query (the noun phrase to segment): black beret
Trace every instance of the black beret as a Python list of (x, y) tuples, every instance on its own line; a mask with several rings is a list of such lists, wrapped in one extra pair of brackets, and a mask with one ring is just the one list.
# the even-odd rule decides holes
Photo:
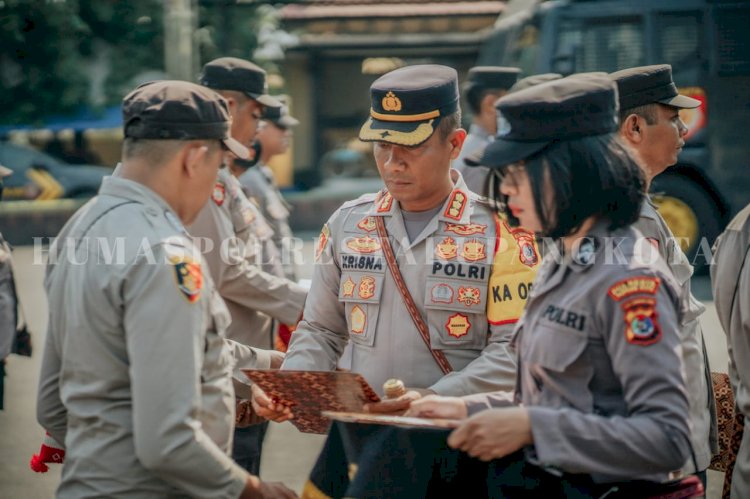
[(381, 76), (371, 85), (371, 104), (370, 117), (361, 128), (359, 138), (363, 141), (382, 141), (399, 145), (414, 146), (421, 144), (431, 136), (442, 118), (459, 110), (459, 98), (457, 74), (453, 68), (439, 65), (415, 65), (400, 68)]
[(232, 90), (242, 92), (263, 105), (269, 107), (280, 107), (281, 103), (267, 93), (266, 72), (258, 66), (248, 61), (232, 57), (223, 57), (211, 61), (205, 64), (199, 77), (199, 84), (218, 90)]
[(616, 131), (618, 110), (616, 85), (604, 74), (580, 74), (543, 83), (508, 95), (498, 100), (497, 107), (499, 116), (496, 140), (488, 145), (482, 152), (467, 160), (467, 164), (497, 168), (519, 161), (535, 154), (554, 141), (564, 141), (588, 136), (608, 134)]
[(169, 140), (215, 139), (220, 140), (236, 155), (241, 158), (247, 158), (249, 154), (248, 149), (230, 136), (231, 121), (227, 101), (213, 90), (185, 81), (170, 81), (166, 80), (146, 83), (138, 87), (123, 98), (122, 107), (124, 136), (130, 138)]
[(695, 108), (701, 105), (701, 101), (679, 94), (672, 78), (672, 68), (668, 64), (656, 65), (631, 68), (611, 73), (610, 77), (617, 83), (618, 87), (620, 108), (625, 110), (653, 103), (660, 103), (679, 108)]

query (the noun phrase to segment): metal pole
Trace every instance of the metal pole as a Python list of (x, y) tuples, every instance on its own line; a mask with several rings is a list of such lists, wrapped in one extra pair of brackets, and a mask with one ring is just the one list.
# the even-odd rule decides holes
[(195, 44), (194, 35), (196, 23), (196, 17), (194, 13), (194, 0), (164, 0), (164, 37), (165, 43), (164, 50), (166, 71), (170, 78), (191, 81), (196, 79), (197, 53), (194, 46)]

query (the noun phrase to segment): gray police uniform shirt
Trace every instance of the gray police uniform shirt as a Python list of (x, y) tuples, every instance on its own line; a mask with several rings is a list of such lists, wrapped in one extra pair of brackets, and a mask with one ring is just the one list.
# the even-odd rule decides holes
[(105, 178), (98, 196), (78, 211), (64, 227), (50, 250), (45, 283), (49, 301), (49, 320), (37, 402), (37, 419), (54, 439), (65, 444), (66, 454), (58, 497), (238, 497), (248, 476), (230, 457), (235, 401), (231, 375), (235, 362), (232, 355), (245, 350), (244, 367), (268, 366), (269, 358), (260, 363), (253, 349), (229, 342), (224, 337), (230, 318), (201, 257), (173, 211), (157, 194), (142, 185), (124, 178)]
[(691, 294), (691, 280), (693, 269), (666, 223), (651, 200), (647, 199), (642, 206), (639, 218), (634, 225), (645, 237), (653, 241), (658, 245), (659, 253), (665, 261), (680, 286), (680, 296), (682, 307), (687, 310), (680, 325), (685, 372), (690, 404), (691, 440), (698, 468), (697, 471), (691, 457), (682, 470), (687, 474), (705, 470), (709, 466), (713, 453), (718, 452), (717, 422), (713, 389), (701, 325), (699, 319), (706, 307)]
[(17, 298), (13, 278), (11, 249), (0, 233), (0, 361), (6, 358), (11, 352), (15, 341), (18, 318), (17, 311)]
[[(560, 263), (559, 251), (545, 255), (523, 316), (518, 323), (513, 341), (519, 356), (518, 385), (514, 396), (508, 393), (484, 394), (466, 397), (467, 406), (472, 414), (489, 407), (523, 404), (529, 412), (534, 444), (524, 449), (528, 460), (554, 473), (564, 472), (588, 474), (598, 483), (628, 480), (664, 481), (674, 479), (690, 454), (688, 404), (681, 352), (680, 323), (685, 310), (681, 309), (680, 288), (663, 260), (651, 249), (636, 245), (635, 239), (642, 235), (631, 227), (609, 233), (604, 225), (596, 225), (589, 234), (596, 244), (583, 244), (576, 258), (566, 258)], [(616, 254), (613, 240), (623, 239)]]
[(271, 226), (273, 231), (272, 240), (281, 258), (284, 274), (288, 279), (296, 281), (296, 273), (290, 245), (293, 235), (289, 225), (290, 205), (285, 201), (275, 183), (272, 170), (267, 166), (260, 163), (243, 172), (238, 178), (244, 192), (250, 200), (255, 200), (263, 216)]
[[(307, 293), (305, 289), (284, 277), (277, 251), (271, 240), (272, 231), (254, 204), (250, 202), (244, 194), (238, 181), (225, 169), (221, 169), (211, 198), (188, 229), (191, 235), (213, 241), (213, 249), (203, 252), (219, 293), (226, 302), (232, 317), (232, 323), (228, 331), (228, 337), (246, 345), (273, 349), (273, 317), (286, 324), (295, 324), (301, 315)], [(274, 264), (272, 268), (262, 269), (263, 261)]]
[(470, 126), (468, 134), (459, 155), (452, 163), (453, 168), (457, 169), (463, 176), (467, 186), (472, 191), (482, 196), (488, 196), (488, 185), (490, 173), (489, 168), (483, 166), (471, 167), (466, 165), (464, 161), (465, 158), (483, 150), (487, 145), (493, 141), (493, 136), (486, 131), (481, 125), (475, 123)]
[[(512, 291), (516, 301), (502, 302), (503, 291), (492, 290), (490, 283), (502, 290), (505, 267), (515, 269), (515, 277), (525, 290), (534, 278), (537, 262), (518, 270), (514, 262), (519, 262), (522, 248), (514, 242), (496, 253), (498, 220), (480, 198), (468, 190), (458, 172), (453, 171), (454, 190), (419, 236), (411, 240), (407, 235), (399, 204), (387, 191), (363, 196), (342, 206), (325, 224), (318, 243), (313, 281), (303, 318), (292, 336), (282, 369), (311, 370), (334, 370), (338, 365), (363, 375), (378, 393), (388, 378), (400, 378), (407, 387), (433, 389), (437, 394), (458, 395), (512, 388), (516, 377), (515, 355), (507, 348), (513, 322), (517, 319), (526, 297), (515, 296), (518, 285)], [(428, 326), (431, 348), (444, 352), (454, 371), (444, 376), (415, 326), (387, 266), (375, 226), (375, 217), (383, 218), (402, 276), (418, 309)], [(495, 324), (488, 322), (487, 309), (498, 308), (493, 315)]]
[(749, 419), (750, 413), (750, 326), (750, 256), (750, 204), (731, 221), (724, 232), (717, 240), (714, 247), (714, 257), (715, 265), (711, 265), (711, 280), (716, 309), (721, 325), (727, 337), (729, 357), (729, 375), (738, 408), (745, 417), (745, 428), (732, 477), (731, 498), (741, 498), (750, 497), (750, 429)]

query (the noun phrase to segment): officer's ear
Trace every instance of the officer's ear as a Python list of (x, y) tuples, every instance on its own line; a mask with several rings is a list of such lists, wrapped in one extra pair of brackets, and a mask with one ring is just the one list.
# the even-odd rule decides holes
[(643, 140), (643, 127), (642, 118), (636, 114), (629, 114), (623, 121), (620, 126), (621, 135), (629, 144), (640, 144)]
[(204, 164), (209, 151), (209, 147), (204, 141), (194, 141), (196, 142), (191, 142), (187, 145), (183, 158), (183, 169), (188, 177), (192, 178), (196, 176), (196, 173)]
[(448, 138), (448, 141), (452, 147), (451, 152), (451, 160), (455, 160), (459, 155), (460, 153), (467, 135), (467, 131), (462, 128), (458, 128), (451, 133)]

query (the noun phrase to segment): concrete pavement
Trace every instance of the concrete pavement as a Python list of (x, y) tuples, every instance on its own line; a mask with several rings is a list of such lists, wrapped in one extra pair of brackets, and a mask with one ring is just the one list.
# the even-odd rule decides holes
[[(38, 451), (44, 433), (35, 420), (35, 397), (47, 319), (47, 302), (42, 288), (43, 266), (34, 263), (34, 253), (31, 247), (20, 247), (15, 250), (16, 276), (19, 293), (26, 311), (33, 336), (35, 352), (32, 358), (23, 358), (13, 355), (8, 359), (5, 393), (6, 410), (0, 412), (0, 498), (52, 498), (59, 479), (61, 466), (53, 465), (47, 474), (36, 474), (29, 470), (28, 463), (31, 455)], [(280, 425), (271, 424), (265, 447), (261, 473), (263, 480), (282, 481), (299, 492), (323, 443), (323, 436), (300, 434), (290, 423)], [(713, 371), (725, 371), (727, 362), (726, 343), (711, 300), (710, 286), (707, 277), (694, 278), (695, 295), (706, 304), (708, 309), (702, 320), (707, 339), (707, 346)], [(305, 234), (303, 255), (305, 264), (300, 269), (301, 278), (309, 278), (312, 273), (313, 233)], [(719, 499), (723, 474), (709, 472), (709, 499)]]

